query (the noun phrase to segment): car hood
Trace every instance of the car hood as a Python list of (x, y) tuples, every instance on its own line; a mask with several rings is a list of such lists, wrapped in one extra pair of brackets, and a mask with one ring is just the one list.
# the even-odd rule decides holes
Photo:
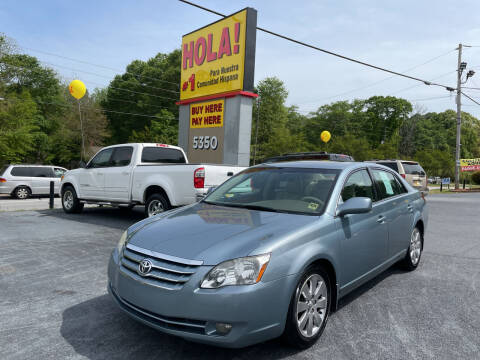
[(205, 265), (215, 265), (225, 260), (254, 254), (256, 249), (268, 242), (284, 236), (290, 232), (318, 220), (318, 216), (300, 215), (252, 210), (212, 205), (204, 203), (197, 204), (145, 220), (132, 226), (129, 230), (130, 235), (129, 244), (160, 253), (186, 259), (203, 261)]

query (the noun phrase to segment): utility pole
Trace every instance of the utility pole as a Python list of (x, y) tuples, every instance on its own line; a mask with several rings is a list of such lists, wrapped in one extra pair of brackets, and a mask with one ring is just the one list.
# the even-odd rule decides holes
[(457, 96), (456, 100), (457, 106), (457, 117), (456, 140), (455, 167), (455, 189), (458, 190), (459, 188), (460, 155), (461, 137), (461, 76), (463, 71), (462, 60), (461, 62), (462, 56), (462, 45), (460, 42), (458, 49), (458, 56), (457, 79)]

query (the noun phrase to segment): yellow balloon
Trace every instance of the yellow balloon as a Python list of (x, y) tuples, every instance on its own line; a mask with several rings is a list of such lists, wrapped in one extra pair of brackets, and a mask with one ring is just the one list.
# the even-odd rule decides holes
[(77, 99), (81, 99), (85, 94), (86, 93), (86, 89), (85, 85), (82, 81), (78, 80), (74, 80), (70, 82), (69, 87), (69, 91), (72, 96)]
[(321, 134), (321, 140), (326, 143), (331, 139), (331, 135), (330, 132), (325, 130)]

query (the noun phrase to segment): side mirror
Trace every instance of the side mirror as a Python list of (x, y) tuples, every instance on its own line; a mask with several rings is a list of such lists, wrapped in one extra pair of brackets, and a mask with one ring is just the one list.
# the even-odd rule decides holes
[(355, 197), (349, 199), (342, 204), (338, 206), (336, 215), (340, 217), (349, 214), (354, 214), (367, 213), (372, 210), (372, 202), (370, 198), (366, 197)]
[(86, 164), (83, 160), (79, 162), (78, 166), (81, 168), (85, 168), (86, 166)]

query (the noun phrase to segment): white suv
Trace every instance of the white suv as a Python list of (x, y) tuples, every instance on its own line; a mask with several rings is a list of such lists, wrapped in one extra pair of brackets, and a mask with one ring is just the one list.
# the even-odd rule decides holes
[(405, 160), (371, 160), (365, 162), (377, 163), (388, 167), (394, 170), (398, 173), (411, 185), (415, 188), (422, 192), (428, 192), (427, 176), (424, 170), (418, 162)]

